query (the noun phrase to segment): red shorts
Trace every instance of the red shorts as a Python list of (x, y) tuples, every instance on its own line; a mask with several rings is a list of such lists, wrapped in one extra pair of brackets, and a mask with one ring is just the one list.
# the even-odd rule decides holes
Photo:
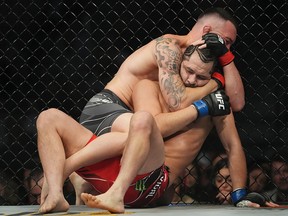
[[(168, 172), (167, 167), (163, 164), (162, 166), (155, 170), (148, 173), (136, 176), (132, 183), (130, 185), (125, 195), (124, 199), (124, 203), (126, 207), (147, 207), (151, 205), (163, 194), (169, 183)], [(81, 168), (75, 172), (87, 181), (92, 184), (96, 191), (103, 193), (107, 191), (112, 185), (118, 175), (120, 168), (120, 163), (121, 157), (117, 157), (108, 159), (92, 165)], [(96, 138), (95, 134), (88, 143), (89, 143)]]

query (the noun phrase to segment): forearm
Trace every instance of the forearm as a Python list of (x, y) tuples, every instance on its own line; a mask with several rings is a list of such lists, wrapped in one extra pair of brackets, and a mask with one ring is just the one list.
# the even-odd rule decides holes
[[(231, 112), (230, 105), (228, 97), (223, 90), (221, 91), (217, 91), (206, 96), (200, 100), (195, 101), (192, 103), (193, 105), (181, 110), (169, 113), (163, 114), (161, 113), (156, 116), (156, 120), (157, 124), (161, 131), (164, 137), (171, 135), (176, 132), (179, 131), (192, 122), (198, 118), (204, 117), (208, 115), (213, 116), (224, 116)], [(219, 101), (222, 101), (220, 106)]]
[(244, 90), (242, 81), (239, 72), (236, 67), (234, 63), (234, 59), (235, 57), (231, 51), (228, 49), (231, 47), (226, 47), (225, 41), (221, 36), (214, 33), (208, 33), (203, 36), (204, 41), (205, 39), (206, 46), (213, 50), (214, 53), (218, 58), (219, 63), (223, 68), (225, 80), (225, 86), (226, 94), (230, 97), (230, 101), (231, 105), (233, 111), (240, 111), (244, 106), (245, 101), (244, 100)]
[(173, 134), (181, 130), (186, 126), (196, 120), (198, 115), (197, 111), (194, 106), (191, 106), (191, 105), (186, 108), (179, 111), (172, 112), (168, 113), (161, 113), (155, 116), (155, 118), (157, 125), (160, 130), (162, 135), (164, 138)]
[(185, 87), (185, 91), (183, 91), (182, 95), (178, 102), (179, 104), (179, 106), (172, 108), (170, 105), (170, 111), (178, 111), (191, 105), (193, 102), (201, 99), (207, 95), (217, 90), (218, 86), (218, 85), (215, 81), (211, 79), (205, 86), (193, 88), (189, 87)]
[(247, 173), (246, 160), (245, 156), (240, 139), (235, 124), (233, 113), (232, 113), (224, 117), (213, 117), (213, 121), (216, 127), (218, 134), (223, 145), (227, 153), (229, 161), (229, 168), (230, 174), (232, 181), (233, 190), (239, 188), (245, 188), (247, 181)]
[(230, 175), (232, 180), (232, 184), (233, 190), (237, 189), (238, 188), (246, 188), (247, 184), (247, 175), (246, 160), (244, 152), (242, 148), (243, 147), (238, 146), (240, 147), (232, 148), (228, 156), (229, 162), (229, 167)]
[(225, 80), (225, 90), (226, 94), (230, 97), (230, 101), (232, 109), (235, 112), (241, 111), (243, 108), (245, 104), (245, 95), (243, 83), (240, 75), (238, 70), (235, 65), (233, 61), (231, 63), (223, 67), (224, 74)]
[(206, 96), (207, 95), (217, 90), (218, 86), (218, 85), (215, 81), (211, 79), (205, 86), (194, 88), (186, 88), (186, 97), (184, 98), (183, 99), (182, 103), (187, 106), (191, 105), (191, 104), (197, 100), (199, 100)]

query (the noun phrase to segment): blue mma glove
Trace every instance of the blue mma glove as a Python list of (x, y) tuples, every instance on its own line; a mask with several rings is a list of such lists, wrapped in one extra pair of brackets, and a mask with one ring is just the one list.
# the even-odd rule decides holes
[(198, 113), (198, 118), (203, 117), (208, 115), (213, 116), (221, 116), (229, 114), (231, 112), (230, 107), (229, 97), (226, 95), (224, 90), (218, 90), (204, 97), (203, 99), (193, 102), (192, 105), (194, 105)]

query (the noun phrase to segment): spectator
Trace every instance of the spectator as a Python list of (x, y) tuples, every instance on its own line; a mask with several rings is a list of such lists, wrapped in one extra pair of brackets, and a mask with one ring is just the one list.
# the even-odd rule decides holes
[(248, 170), (249, 184), (249, 189), (252, 193), (253, 192), (261, 193), (266, 190), (269, 182), (268, 169), (267, 164), (262, 163), (262, 164), (255, 163), (250, 166), (249, 166)]
[(270, 166), (271, 170), (270, 176), (274, 189), (265, 192), (266, 195), (274, 202), (278, 204), (288, 203), (288, 170), (287, 155), (283, 156), (279, 155), (277, 155), (272, 161)]
[(215, 194), (215, 186), (211, 187), (211, 173), (214, 166), (218, 161), (224, 158), (227, 158), (227, 154), (221, 151), (222, 152), (214, 151), (204, 151), (202, 150), (198, 155), (196, 159), (197, 160), (198, 180), (192, 191), (193, 195), (191, 195), (194, 199), (201, 203), (210, 203), (215, 201), (211, 199), (211, 194)]
[[(41, 192), (43, 184), (43, 180), (44, 180), (42, 167), (36, 167), (32, 169), (25, 169), (24, 174), (24, 187), (26, 188), (27, 194), (27, 204), (32, 205), (40, 205), (41, 203)], [(74, 189), (70, 181), (66, 180), (64, 185), (63, 192), (66, 199), (69, 203), (70, 204), (74, 204), (75, 202), (75, 196)]]
[(214, 166), (212, 170), (211, 176), (212, 186), (214, 188), (214, 192), (213, 196), (215, 197), (214, 202), (220, 204), (230, 204), (232, 203), (231, 199), (230, 194), (232, 191), (232, 181), (230, 175), (228, 163), (228, 158), (224, 158), (219, 160), (218, 161)]
[(33, 205), (39, 205), (41, 202), (41, 193), (43, 182), (43, 171), (40, 167), (33, 169), (29, 174), (29, 176), (26, 181), (27, 183), (28, 200), (28, 204)]

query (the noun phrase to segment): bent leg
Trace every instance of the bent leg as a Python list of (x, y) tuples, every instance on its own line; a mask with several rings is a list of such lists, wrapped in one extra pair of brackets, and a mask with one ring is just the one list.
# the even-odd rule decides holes
[(76, 173), (71, 174), (71, 172), (75, 171), (82, 167), (91, 165), (104, 160), (110, 158), (121, 155), (123, 152), (124, 146), (127, 139), (128, 133), (109, 132), (111, 133), (104, 134), (98, 137), (83, 148), (68, 158), (65, 163), (64, 176), (67, 177), (70, 175), (70, 180), (74, 187), (76, 195), (76, 205), (81, 205), (81, 200), (80, 195), (84, 192), (90, 193), (94, 192), (93, 187), (81, 177)]
[(160, 167), (164, 162), (164, 143), (160, 132), (151, 114), (144, 112), (138, 112), (133, 115), (130, 124), (130, 130), (121, 162), (121, 169), (112, 187), (105, 193), (98, 196), (93, 196), (89, 194), (82, 194), (82, 198), (86, 205), (90, 207), (106, 209), (111, 212), (124, 213), (124, 198), (125, 194), (136, 175), (150, 172)]
[(92, 132), (86, 129), (73, 119), (59, 110), (55, 109), (50, 109), (40, 113), (36, 123), (38, 136), (38, 149), (41, 162), (43, 167), (45, 178), (45, 189), (41, 195), (41, 205), (39, 212), (43, 213), (53, 211), (67, 211), (69, 207), (69, 203), (65, 200), (62, 189), (65, 180), (63, 177), (64, 166), (66, 158), (68, 157), (80, 149), (85, 145), (92, 135)]

